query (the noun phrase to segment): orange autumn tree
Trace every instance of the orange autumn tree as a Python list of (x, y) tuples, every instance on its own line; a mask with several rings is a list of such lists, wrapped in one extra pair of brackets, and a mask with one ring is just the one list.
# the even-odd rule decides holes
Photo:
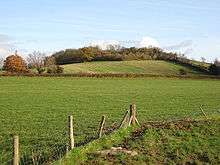
[(8, 56), (4, 62), (4, 64), (3, 69), (9, 72), (16, 73), (24, 73), (28, 72), (27, 65), (26, 63), (21, 56), (20, 56), (15, 53), (15, 55), (12, 55)]

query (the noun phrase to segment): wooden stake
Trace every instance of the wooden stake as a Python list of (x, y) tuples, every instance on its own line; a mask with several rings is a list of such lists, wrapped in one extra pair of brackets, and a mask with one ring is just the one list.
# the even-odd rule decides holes
[(202, 107), (200, 107), (200, 109), (205, 117), (206, 117), (207, 120), (208, 118), (204, 111)]
[(33, 149), (32, 151), (32, 161), (33, 165), (36, 165), (37, 163), (37, 157), (36, 159)]
[(137, 123), (139, 125), (140, 125), (137, 119), (136, 114), (136, 106), (137, 105), (134, 104), (130, 105), (130, 114), (129, 123), (129, 127), (131, 125), (135, 125)]
[(137, 119), (136, 117), (135, 120), (138, 125), (139, 127), (140, 125), (140, 124), (138, 120)]
[(128, 117), (129, 111), (126, 111), (126, 112), (121, 123), (119, 128), (122, 128), (124, 125)]
[(74, 142), (73, 129), (73, 116), (69, 116), (69, 141), (70, 149), (71, 151), (74, 147)]
[(105, 122), (105, 116), (103, 114), (101, 121), (99, 131), (99, 138), (101, 138), (103, 130), (103, 129)]
[(136, 105), (135, 104), (131, 104), (130, 107), (130, 116), (129, 125), (132, 124), (130, 125), (134, 125), (136, 121), (135, 122), (136, 112)]
[(13, 161), (13, 165), (19, 165), (20, 160), (19, 157), (19, 136), (14, 136), (13, 139), (13, 157), (14, 157)]

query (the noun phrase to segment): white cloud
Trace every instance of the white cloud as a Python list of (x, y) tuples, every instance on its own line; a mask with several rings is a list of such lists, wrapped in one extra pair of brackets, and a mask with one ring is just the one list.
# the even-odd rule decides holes
[(107, 41), (103, 40), (99, 40), (97, 41), (93, 41), (88, 45), (91, 46), (97, 46), (101, 49), (106, 50), (107, 49), (109, 45), (120, 45), (119, 41), (115, 40), (111, 40)]
[(109, 40), (101, 40), (93, 41), (87, 45), (92, 46), (97, 46), (102, 49), (104, 50), (108, 48), (109, 45), (113, 45), (117, 46), (118, 45), (127, 47), (126, 46), (126, 44), (129, 43), (129, 44), (131, 43), (133, 44), (129, 46), (134, 46), (139, 48), (146, 47), (160, 47), (159, 43), (156, 39), (149, 37), (143, 37), (141, 41), (132, 41), (134, 40), (125, 41)]
[(139, 44), (136, 46), (140, 48), (145, 47), (160, 47), (159, 43), (156, 39), (146, 36), (144, 37), (143, 37)]
[[(7, 49), (2, 47), (0, 47), (0, 54), (3, 54), (1, 55), (8, 53)], [(0, 44), (0, 46), (1, 46), (1, 45)]]
[(9, 55), (13, 50), (14, 52), (15, 46), (11, 39), (8, 35), (0, 34), (0, 57), (4, 57), (8, 55)]

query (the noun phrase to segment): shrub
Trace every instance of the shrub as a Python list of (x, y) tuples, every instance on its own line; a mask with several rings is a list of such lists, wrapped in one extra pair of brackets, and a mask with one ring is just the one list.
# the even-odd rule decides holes
[(45, 72), (45, 68), (37, 68), (38, 73), (41, 74), (44, 72)]
[(56, 72), (59, 74), (63, 73), (64, 69), (64, 68), (59, 66), (58, 64), (57, 67)]
[(17, 55), (14, 55), (8, 56), (4, 62), (4, 64), (3, 69), (9, 72), (16, 73), (24, 73), (28, 72), (27, 65), (25, 61), (24, 61), (22, 57), (16, 54)]
[(212, 64), (211, 66), (210, 64), (209, 70), (211, 74), (216, 75), (220, 75), (220, 66), (216, 65), (217, 64)]
[(186, 75), (187, 73), (188, 72), (184, 69), (179, 69), (179, 74), (182, 75)]
[(63, 68), (58, 65), (50, 65), (47, 69), (47, 73), (52, 74), (59, 74), (63, 73), (64, 69), (65, 68)]

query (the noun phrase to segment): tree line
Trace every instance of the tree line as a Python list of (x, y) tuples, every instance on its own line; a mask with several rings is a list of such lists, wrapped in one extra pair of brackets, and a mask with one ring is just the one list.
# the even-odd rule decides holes
[(138, 60), (162, 60), (176, 63), (187, 66), (200, 71), (217, 75), (220, 74), (220, 71), (219, 66), (215, 65), (217, 64), (217, 62), (213, 63), (209, 69), (205, 66), (195, 62), (189, 59), (183, 54), (179, 54), (171, 52), (166, 52), (159, 48), (154, 47), (146, 48), (140, 48), (132, 47), (128, 48), (122, 47), (117, 47), (109, 45), (107, 50), (103, 50), (98, 47), (85, 47), (77, 49), (68, 49), (57, 52), (52, 55), (55, 59), (57, 64), (61, 65), (68, 64), (85, 62), (96, 61), (117, 61)]
[(34, 51), (33, 53), (29, 54), (26, 60), (24, 60), (21, 56), (17, 54), (17, 52), (13, 55), (8, 56), (4, 61), (3, 58), (0, 62), (1, 62), (2, 69), (8, 72), (9, 73), (33, 73), (34, 68), (36, 70), (38, 74), (43, 74), (41, 73), (46, 72), (50, 74), (58, 74), (63, 73), (63, 68), (56, 64), (56, 61), (54, 57), (47, 57), (45, 54), (38, 51)]
[[(163, 51), (159, 48), (138, 48), (134, 47), (126, 48), (117, 48), (116, 50), (113, 46), (106, 50), (103, 50), (98, 47), (85, 47), (77, 49), (68, 49), (57, 52), (51, 56), (55, 57), (57, 64), (63, 65), (64, 64), (78, 63), (82, 62), (99, 61), (115, 61), (136, 60), (164, 60), (177, 61), (179, 57), (176, 53), (168, 53)], [(186, 59), (185, 57), (184, 60)]]
[[(148, 48), (139, 48), (133, 47), (127, 48), (121, 47), (117, 47), (109, 45), (108, 50), (103, 50), (98, 47), (85, 47), (77, 49), (68, 49), (60, 51), (55, 53), (50, 56), (46, 56), (45, 54), (38, 51), (34, 51), (33, 53), (29, 54), (26, 60), (17, 54), (17, 52), (13, 55), (8, 56), (5, 60), (0, 59), (0, 68), (3, 68), (5, 71), (18, 73), (20, 72), (24, 73), (31, 72), (34, 68), (40, 74), (45, 72), (54, 74), (58, 73), (63, 73), (63, 69), (60, 65), (76, 63), (96, 61), (115, 61), (138, 60), (162, 60), (176, 63), (187, 66), (200, 71), (215, 75), (220, 75), (220, 62), (217, 60), (212, 64), (208, 67), (204, 63), (199, 63), (191, 60), (182, 54), (179, 54), (171, 52), (166, 52), (159, 48), (152, 47)], [(184, 74), (184, 71), (181, 72)]]

